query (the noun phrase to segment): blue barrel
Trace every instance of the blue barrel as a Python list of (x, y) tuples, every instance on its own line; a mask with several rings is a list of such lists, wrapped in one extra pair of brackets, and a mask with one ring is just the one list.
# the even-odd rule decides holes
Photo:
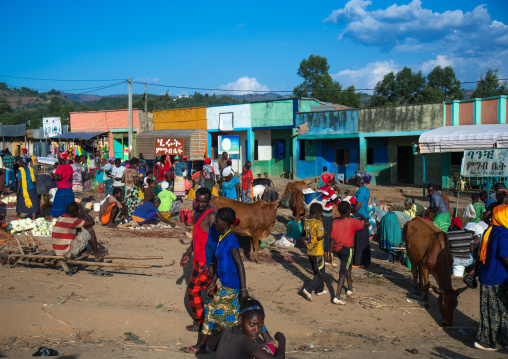
[(318, 191), (319, 192), (314, 192), (306, 194), (304, 194), (305, 199), (305, 203), (308, 204), (312, 202), (313, 200), (318, 199), (319, 201), (321, 200), (322, 192)]

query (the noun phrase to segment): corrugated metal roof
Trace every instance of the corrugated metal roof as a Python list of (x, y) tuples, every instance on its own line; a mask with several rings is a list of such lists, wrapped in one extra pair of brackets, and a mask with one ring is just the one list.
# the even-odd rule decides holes
[(22, 124), (18, 125), (0, 125), (0, 137), (16, 137), (23, 136), (23, 138), (26, 134), (26, 124)]
[(150, 131), (137, 134), (136, 139), (136, 153), (143, 153), (144, 157), (148, 159), (151, 159), (155, 157), (155, 138), (182, 138), (184, 141), (184, 155), (188, 157), (190, 161), (201, 161), (206, 157), (207, 147), (207, 130), (183, 129), (178, 130), (162, 130)]
[[(45, 139), (44, 135), (44, 131), (43, 127), (39, 127), (41, 128), (35, 129), (27, 130), (27, 136), (28, 138), (39, 139)], [(62, 133), (66, 133), (70, 132), (68, 130), (69, 125), (62, 125)]]
[(88, 140), (95, 137), (108, 132), (109, 131), (95, 131), (93, 132), (71, 132), (63, 133), (59, 135), (51, 137), (51, 139), (79, 139)]

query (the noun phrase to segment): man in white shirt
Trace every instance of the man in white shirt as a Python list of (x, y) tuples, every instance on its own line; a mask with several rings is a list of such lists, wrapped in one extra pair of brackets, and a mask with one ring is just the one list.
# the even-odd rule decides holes
[(123, 172), (125, 171), (125, 167), (121, 165), (121, 159), (117, 158), (115, 160), (115, 164), (112, 169), (111, 173), (114, 179), (113, 186), (112, 184), (113, 190), (115, 187), (119, 187), (123, 189), (125, 187), (125, 183), (122, 183), (121, 180), (123, 176)]

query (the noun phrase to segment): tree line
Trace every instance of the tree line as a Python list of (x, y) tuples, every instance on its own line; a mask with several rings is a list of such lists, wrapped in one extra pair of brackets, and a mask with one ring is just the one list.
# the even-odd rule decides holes
[[(415, 72), (409, 67), (405, 67), (396, 73), (390, 72), (383, 77), (376, 85), (374, 91), (366, 105), (370, 107), (424, 103), (431, 103), (454, 100), (460, 100), (464, 98), (464, 91), (461, 87), (461, 81), (457, 79), (452, 66), (443, 67), (437, 66), (425, 77), (421, 71)], [(354, 86), (343, 89), (339, 81), (334, 81), (329, 73), (329, 66), (326, 58), (318, 55), (310, 55), (308, 59), (303, 59), (297, 73), (305, 81), (293, 89), (293, 95), (300, 97), (312, 97), (319, 100), (357, 108), (361, 106), (361, 99), (365, 94), (357, 93)], [(473, 98), (483, 98), (501, 95), (508, 95), (507, 82), (498, 80), (498, 70), (490, 68), (482, 74), (472, 95)]]

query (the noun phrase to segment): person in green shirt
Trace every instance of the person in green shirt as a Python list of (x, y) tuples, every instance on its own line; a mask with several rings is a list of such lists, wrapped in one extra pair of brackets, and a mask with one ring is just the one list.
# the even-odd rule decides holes
[(413, 199), (409, 198), (407, 198), (404, 203), (405, 208), (406, 209), (402, 212), (408, 215), (413, 219), (417, 217), (423, 217), (424, 212), (426, 208), (423, 206), (417, 203), (415, 203)]
[(170, 184), (166, 181), (162, 181), (164, 182), (161, 182), (161, 188), (162, 188), (161, 192), (159, 192), (158, 196), (161, 200), (161, 203), (159, 207), (159, 211), (162, 212), (168, 212), (170, 211), (173, 204), (173, 201), (177, 199), (177, 196), (172, 192), (168, 190)]
[(474, 209), (476, 214), (476, 216), (470, 220), (470, 222), (475, 223), (479, 222), (481, 220), (483, 212), (486, 210), (484, 205), (482, 201), (480, 201), (480, 194), (476, 193), (475, 193), (471, 195), (472, 203)]

